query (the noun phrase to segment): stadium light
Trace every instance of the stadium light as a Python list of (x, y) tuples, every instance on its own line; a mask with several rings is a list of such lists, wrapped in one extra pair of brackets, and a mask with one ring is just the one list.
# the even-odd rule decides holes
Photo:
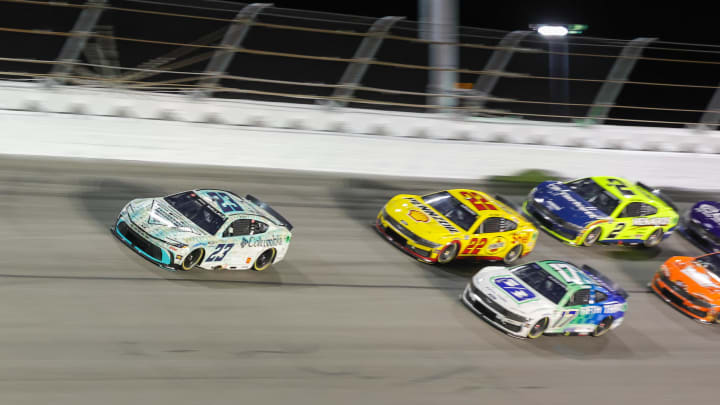
[(581, 34), (589, 26), (580, 24), (530, 24), (529, 27), (544, 36), (555, 36), (553, 37), (565, 36), (569, 34)]

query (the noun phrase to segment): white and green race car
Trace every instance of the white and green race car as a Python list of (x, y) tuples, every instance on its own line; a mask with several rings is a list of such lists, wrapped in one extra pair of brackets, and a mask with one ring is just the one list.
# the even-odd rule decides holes
[(243, 198), (229, 191), (209, 189), (188, 191), (164, 197), (131, 200), (122, 210), (111, 230), (113, 234), (141, 256), (161, 267), (171, 270), (190, 270), (196, 267), (209, 270), (214, 269), (243, 270), (248, 269), (261, 271), (285, 258), (290, 242), (292, 226), (287, 220), (268, 205), (250, 195)]

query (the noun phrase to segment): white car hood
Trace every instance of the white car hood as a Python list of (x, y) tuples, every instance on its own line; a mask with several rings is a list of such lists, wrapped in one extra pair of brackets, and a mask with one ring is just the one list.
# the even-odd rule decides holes
[(513, 276), (506, 267), (487, 267), (479, 272), (473, 277), (472, 282), (476, 288), (499, 305), (512, 312), (522, 315), (530, 315), (537, 312), (550, 312), (557, 308), (555, 304), (530, 287), (517, 277)]

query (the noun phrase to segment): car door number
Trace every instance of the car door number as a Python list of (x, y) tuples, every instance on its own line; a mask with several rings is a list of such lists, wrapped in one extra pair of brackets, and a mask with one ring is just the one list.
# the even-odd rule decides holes
[(217, 262), (223, 260), (230, 250), (235, 246), (232, 242), (228, 244), (220, 244), (215, 247), (215, 249), (206, 260), (206, 262)]
[(611, 239), (617, 237), (620, 232), (626, 227), (626, 224), (622, 222), (620, 223), (618, 223), (612, 231), (608, 234), (607, 238)]

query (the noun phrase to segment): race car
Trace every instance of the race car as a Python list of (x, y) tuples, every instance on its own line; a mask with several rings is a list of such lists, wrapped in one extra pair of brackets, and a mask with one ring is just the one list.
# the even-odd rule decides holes
[(523, 204), (523, 212), (548, 233), (561, 241), (573, 246), (590, 246), (598, 242), (604, 244), (655, 246), (672, 234), (677, 225), (679, 216), (676, 208), (670, 199), (657, 190), (652, 189), (641, 183), (634, 184), (625, 179), (614, 177), (588, 177), (564, 183), (557, 181), (547, 181), (540, 184), (530, 192), (528, 198)]
[(697, 246), (706, 252), (711, 252), (720, 251), (720, 202), (712, 201), (700, 201), (684, 214), (680, 221), (678, 231)]
[(720, 253), (712, 253), (707, 255), (696, 257), (675, 256), (668, 259), (654, 276), (649, 285), (654, 292), (666, 302), (687, 315), (703, 323), (720, 323)]
[(261, 271), (282, 260), (287, 253), (291, 237), (292, 225), (280, 214), (265, 203), (250, 195), (243, 198), (229, 191), (210, 189), (199, 189), (157, 198), (134, 199), (124, 206), (111, 230), (114, 235), (142, 257), (168, 270), (190, 270), (196, 267), (207, 270), (216, 269), (238, 270), (251, 269)]
[(466, 189), (452, 189), (422, 196), (405, 194), (398, 195), (389, 200), (377, 216), (375, 228), (390, 241), (421, 262), (446, 264), (456, 259), (465, 259), (469, 258), (504, 262), (509, 264), (530, 253), (535, 245), (538, 233), (535, 227), (499, 198), (494, 199), (481, 191)]
[(475, 274), (459, 298), (471, 310), (507, 334), (521, 338), (537, 338), (544, 334), (583, 335), (600, 336), (622, 325), (627, 307), (627, 292), (601, 273), (587, 266), (579, 268), (568, 262), (556, 260), (545, 260), (511, 267), (486, 267)]

